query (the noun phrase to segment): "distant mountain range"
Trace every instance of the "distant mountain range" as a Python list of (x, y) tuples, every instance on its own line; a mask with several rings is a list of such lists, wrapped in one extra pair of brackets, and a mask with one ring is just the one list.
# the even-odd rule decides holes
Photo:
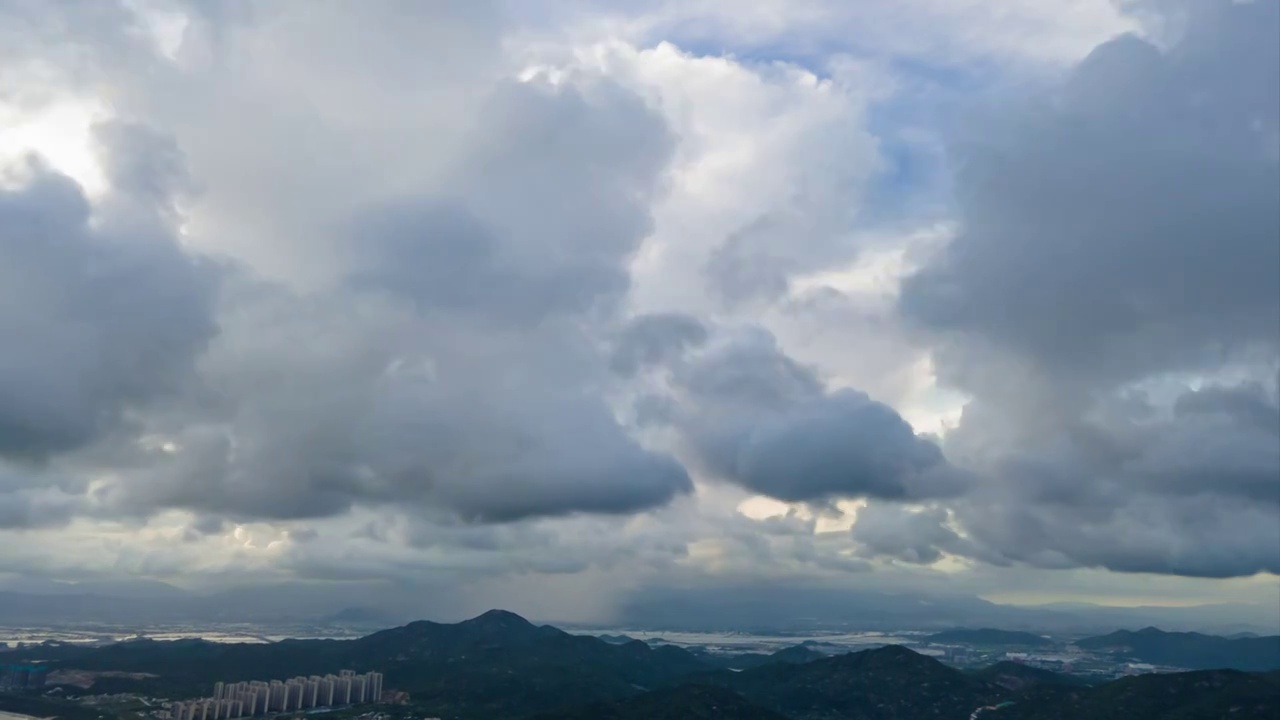
[[(202, 641), (129, 641), (95, 649), (55, 644), (0, 653), (0, 661), (47, 661), (62, 669), (109, 670), (155, 674), (145, 679), (101, 678), (93, 692), (137, 691), (160, 697), (181, 698), (208, 695), (213, 683), (327, 673), (342, 669), (384, 671), (387, 686), (411, 694), (411, 714), (466, 720), (627, 720), (642, 718), (649, 720), (909, 720), (968, 717), (975, 709), (998, 703), (1015, 703), (1000, 710), (999, 720), (1063, 720), (1070, 718), (1145, 720), (1273, 720), (1280, 711), (1280, 673), (1258, 674), (1219, 670), (1126, 679), (1091, 688), (1062, 675), (1004, 664), (967, 674), (898, 645), (822, 658), (804, 645), (756, 658), (757, 665), (736, 672), (676, 646), (653, 647), (639, 640), (612, 644), (596, 637), (573, 635), (550, 626), (537, 626), (512, 613), (496, 610), (454, 625), (421, 621), (350, 640), (292, 640), (267, 644), (220, 644)], [(28, 714), (61, 714), (52, 707)]]
[(1004, 629), (1071, 634), (1092, 634), (1120, 627), (1155, 625), (1174, 630), (1191, 630), (1224, 635), (1245, 632), (1273, 635), (1280, 632), (1280, 619), (1273, 605), (1219, 604), (1188, 607), (1116, 607), (1079, 603), (1064, 603), (1032, 606), (999, 604), (976, 597), (952, 594), (936, 595), (778, 585), (764, 588), (753, 586), (690, 589), (650, 587), (641, 590), (623, 601), (617, 620), (620, 627), (662, 630), (796, 632), (837, 629), (895, 631), (906, 629), (939, 631), (959, 627), (999, 627)]
[(737, 670), (743, 670), (773, 664), (801, 664), (828, 657), (828, 653), (823, 653), (804, 645), (796, 645), (770, 653), (750, 653), (724, 654), (712, 653), (703, 648), (692, 647), (685, 649), (699, 660), (711, 666)]
[(1152, 626), (1135, 632), (1125, 630), (1077, 641), (1077, 646), (1095, 651), (1110, 651), (1119, 656), (1147, 663), (1193, 669), (1231, 668), (1254, 671), (1280, 670), (1280, 636), (1227, 638), (1196, 633), (1165, 632)]
[[(713, 631), (918, 630), (939, 631), (959, 627), (999, 627), (1009, 630), (1096, 635), (1116, 628), (1155, 625), (1171, 630), (1205, 632), (1223, 635), (1245, 633), (1280, 634), (1280, 620), (1273, 607), (1249, 605), (1210, 605), (1194, 607), (1119, 608), (1075, 603), (1038, 606), (1001, 605), (971, 596), (911, 594), (811, 587), (666, 589), (651, 587), (638, 591), (621, 602), (612, 621), (616, 626), (636, 629)], [(435, 616), (466, 617), (465, 608), (434, 605), (425, 600), (422, 591), (388, 584), (299, 582), (229, 588), (209, 593), (191, 592), (156, 581), (102, 581), (79, 583), (0, 579), (0, 624), (12, 627), (37, 626), (132, 625), (142, 627), (164, 624), (206, 625), (251, 623), (266, 626), (331, 626), (362, 630), (403, 623), (427, 613)]]
[(1042, 636), (1027, 632), (1002, 630), (986, 628), (987, 629), (959, 629), (941, 632), (929, 636), (925, 639), (931, 643), (946, 644), (951, 643), (984, 646), (1040, 647), (1052, 645), (1053, 641)]

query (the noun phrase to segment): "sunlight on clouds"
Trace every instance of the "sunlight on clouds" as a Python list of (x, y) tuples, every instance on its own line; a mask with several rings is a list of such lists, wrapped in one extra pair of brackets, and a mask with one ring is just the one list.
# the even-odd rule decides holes
[(855, 524), (858, 511), (867, 506), (867, 500), (839, 500), (833, 503), (842, 514), (838, 516), (832, 515), (820, 515), (816, 518), (815, 533), (846, 532)]
[(858, 510), (867, 504), (865, 500), (836, 500), (833, 504), (842, 515), (814, 513), (802, 503), (788, 503), (764, 496), (755, 495), (740, 502), (737, 506), (737, 512), (750, 519), (759, 521), (791, 515), (803, 520), (814, 520), (814, 533), (842, 532), (847, 530), (855, 523)]
[(14, 107), (0, 103), (0, 124), (5, 130), (0, 136), (0, 167), (21, 163), (26, 155), (35, 154), (43, 158), (56, 170), (76, 180), (90, 197), (102, 194), (107, 188), (107, 182), (95, 155), (92, 128), (94, 123), (103, 119), (106, 114), (105, 107), (93, 100), (63, 100), (34, 113), (25, 113)]
[(760, 495), (756, 495), (742, 501), (737, 508), (738, 512), (754, 520), (761, 520), (773, 517), (785, 516), (792, 508), (790, 504)]
[(879, 298), (887, 301), (897, 297), (902, 279), (917, 270), (928, 257), (954, 238), (958, 228), (954, 223), (944, 222), (922, 227), (903, 234), (881, 234), (857, 238), (854, 244), (865, 249), (850, 263), (842, 268), (827, 269), (795, 278), (791, 288), (793, 296), (802, 296), (807, 293), (828, 288), (854, 296)]

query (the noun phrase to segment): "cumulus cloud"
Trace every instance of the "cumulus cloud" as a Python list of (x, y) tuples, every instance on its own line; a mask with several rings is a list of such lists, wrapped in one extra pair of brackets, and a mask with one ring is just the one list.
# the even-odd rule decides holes
[[(1077, 67), (1057, 98), (1012, 113), (994, 134), (980, 136), (960, 150), (963, 165), (958, 192), (966, 223), (961, 236), (904, 286), (902, 306), (907, 315), (933, 327), (975, 337), (1027, 359), (1052, 376), (1115, 384), (1160, 372), (1213, 370), (1223, 357), (1255, 350), (1275, 355), (1280, 324), (1280, 242), (1280, 166), (1274, 145), (1280, 122), (1280, 52), (1269, 38), (1278, 24), (1276, 3), (1201, 3), (1187, 38), (1166, 53), (1131, 35), (1101, 45)], [(955, 368), (957, 383), (972, 384)]]
[(677, 424), (695, 459), (708, 474), (783, 501), (824, 501), (839, 498), (870, 497), (904, 500), (955, 495), (966, 485), (963, 473), (948, 464), (936, 442), (918, 435), (893, 409), (852, 388), (828, 391), (815, 372), (786, 356), (769, 333), (756, 329), (733, 336), (675, 371), (673, 381), (682, 399)]
[(692, 316), (675, 313), (658, 313), (638, 316), (630, 321), (616, 340), (611, 361), (612, 368), (619, 373), (631, 375), (647, 367), (659, 364), (673, 359), (689, 348), (702, 345), (708, 339), (708, 331), (700, 321)]
[(1013, 108), (958, 150), (963, 162), (956, 187), (964, 222), (960, 235), (904, 284), (900, 306), (905, 316), (934, 333), (939, 377), (974, 396), (959, 427), (947, 440), (948, 453), (988, 476), (978, 492), (956, 505), (958, 521), (982, 546), (985, 560), (1222, 577), (1280, 569), (1280, 530), (1273, 515), (1280, 492), (1280, 439), (1276, 424), (1276, 369), (1280, 359), (1280, 57), (1274, 38), (1280, 30), (1280, 4), (1188, 2), (1184, 37), (1164, 50), (1131, 35), (1102, 44), (1083, 60), (1056, 94)]
[[(646, 196), (656, 190), (666, 140), (665, 127), (630, 95), (616, 88), (561, 89), (513, 84), (495, 90), (503, 123), (474, 139), (476, 158), (462, 165), (453, 200), (386, 203), (355, 214), (348, 241), (361, 269), (325, 292), (301, 294), (247, 278), (228, 286), (223, 335), (204, 359), (204, 377), (215, 400), (166, 430), (164, 417), (152, 430), (176, 449), (137, 460), (135, 471), (107, 484), (102, 501), (125, 512), (173, 506), (244, 517), (292, 518), (339, 514), (362, 502), (445, 506), (469, 520), (496, 522), (580, 512), (628, 513), (659, 505), (691, 488), (686, 471), (671, 458), (643, 449), (627, 437), (602, 400), (591, 396), (592, 378), (607, 376), (603, 358), (590, 347), (582, 325), (607, 320), (628, 282), (623, 264), (646, 230)], [(609, 152), (589, 152), (557, 145), (556, 137), (609, 147)], [(540, 138), (533, 146), (510, 139), (526, 132)], [(555, 170), (556, 181), (530, 177)]]
[[(224, 182), (214, 148), (243, 149), (214, 118), (180, 118), (163, 80), (154, 87), (125, 87), (125, 106), (173, 123), (178, 142), (132, 126), (105, 126), (97, 137), (110, 194), (90, 202), (69, 179), (43, 171), (3, 197), (6, 302), (0, 328), (21, 342), (0, 367), (0, 451), (11, 458), (52, 461), (84, 490), (92, 476), (91, 512), (144, 518), (172, 507), (202, 513), (198, 532), (216, 527), (218, 517), (290, 519), (336, 515), (362, 504), (439, 508), (471, 522), (502, 522), (580, 512), (631, 513), (662, 504), (692, 488), (681, 464), (628, 438), (598, 391), (612, 375), (591, 337), (613, 323), (629, 285), (627, 263), (651, 228), (650, 211), (674, 143), (666, 125), (637, 95), (603, 78), (569, 84), (494, 79), (472, 106), (450, 108), (469, 123), (454, 128), (454, 153), (429, 145), (434, 172), (379, 193), (331, 194), (354, 179), (330, 174), (307, 200), (307, 212), (330, 221), (310, 250), (331, 270), (298, 284), (296, 276), (278, 277), (261, 255), (209, 234), (255, 214), (282, 233), (272, 247), (285, 249), (316, 222), (301, 216), (286, 190), (268, 207)], [(164, 78), (185, 73), (190, 87), (244, 109), (222, 74), (233, 52), (278, 53), (296, 40), (356, 27), (340, 52), (372, 50), (366, 31), (385, 25), (391, 7), (379, 4), (346, 17), (332, 7), (311, 16), (305, 27), (279, 26), (298, 5), (231, 17), (192, 14), (191, 42), (213, 43), (203, 61), (156, 68)], [(418, 43), (440, 30), (433, 21), (489, 32), (487, 14), (457, 4), (405, 17), (393, 41)], [(200, 208), (185, 229), (194, 245), (230, 257), (218, 272), (179, 245), (175, 233), (190, 207)], [(317, 136), (350, 131), (339, 105), (323, 105)], [(373, 89), (359, 74), (328, 88), (349, 103)], [(365, 158), (343, 157), (355, 178), (376, 176)], [(234, 223), (200, 224), (200, 212), (221, 206)], [(276, 164), (296, 149), (285, 143), (270, 152)], [(186, 150), (202, 182), (188, 183)], [(276, 118), (251, 116), (269, 135)], [(176, 196), (198, 191), (195, 200), (179, 207)], [(373, 61), (360, 69), (375, 76), (382, 65)], [(279, 42), (270, 49), (256, 44), (265, 35)], [(253, 176), (254, 161), (236, 171)]]
[[(0, 188), (0, 335), (13, 341), (0, 356), (0, 528), (58, 541), (49, 572), (278, 578), (458, 580), (539, 592), (633, 588), (662, 576), (755, 579), (917, 573), (950, 554), (970, 557), (982, 571), (1088, 567), (1218, 577), (1277, 569), (1278, 387), (1276, 15), (1274, 4), (1185, 3), (1194, 20), (1177, 43), (1126, 37), (1100, 45), (1049, 95), (1001, 107), (950, 152), (957, 167), (955, 238), (936, 193), (947, 185), (884, 139), (905, 110), (884, 105), (902, 81), (949, 85), (956, 96), (1003, 58), (1067, 61), (1132, 22), (1089, 0), (1066, 23), (1043, 3), (911, 1), (900, 10), (805, 1), (783, 16), (715, 2), (590, 10), (599, 25), (531, 26), (511, 3), (281, 2), (266, 6), (198, 0), (81, 3), (0, 0), (0, 111), (25, 122), (70, 97), (115, 118), (83, 139), (63, 126), (36, 144), (93, 147), (98, 159), (26, 168)], [(895, 210), (931, 208), (893, 228), (868, 227), (868, 209), (894, 193), (930, 195)], [(937, 14), (993, 19), (1000, 22), (941, 38)], [(14, 572), (43, 567), (35, 544), (4, 562)], [(689, 19), (738, 20), (726, 33), (698, 36)], [(659, 41), (717, 38), (743, 55)], [(860, 39), (856, 58), (831, 51), (845, 31)], [(970, 398), (958, 428), (947, 428), (958, 394)], [(756, 53), (784, 47), (793, 63)]]

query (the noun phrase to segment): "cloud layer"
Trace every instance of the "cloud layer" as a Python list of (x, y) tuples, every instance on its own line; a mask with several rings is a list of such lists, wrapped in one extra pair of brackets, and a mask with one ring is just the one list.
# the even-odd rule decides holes
[[(1126, 588), (1121, 572), (1222, 579), (1280, 571), (1280, 226), (1280, 3), (1191, 0), (1170, 6), (1079, 4), (1070, 22), (1021, 2), (1001, 18), (1036, 37), (1022, 44), (978, 30), (914, 33), (952, 10), (928, 1), (890, 12), (808, 1), (776, 15), (712, 3), (594, 8), (547, 2), (555, 28), (499, 3), (295, 3), (34, 3), (0, 0), (5, 85), (0, 120), (32, 140), (0, 150), (0, 531), (53, 537), (89, 565), (60, 562), (49, 573), (123, 572), (169, 578), (241, 571), (252, 578), (522, 578), (572, 576), (589, 589), (634, 566), (626, 590), (660, 577), (726, 582), (871, 576), (906, 585), (989, 573), (1090, 572)], [(28, 553), (0, 562), (0, 572), (35, 573), (41, 560)], [(964, 123), (943, 112), (964, 96)], [(975, 18), (996, 6), (974, 0)]]

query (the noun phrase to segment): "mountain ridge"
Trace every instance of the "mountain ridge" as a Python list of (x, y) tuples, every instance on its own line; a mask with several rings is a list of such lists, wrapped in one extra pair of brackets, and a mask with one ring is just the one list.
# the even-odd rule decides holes
[[(1009, 720), (1063, 720), (1080, 717), (1134, 720), (1218, 720), (1228, 711), (1232, 720), (1253, 720), (1280, 709), (1280, 672), (1264, 674), (1221, 670), (1132, 678), (1083, 688), (1049, 672), (998, 664), (969, 674), (905, 647), (892, 645), (794, 663), (778, 661), (736, 671), (710, 665), (691, 652), (671, 645), (651, 646), (639, 640), (618, 644), (533, 623), (512, 612), (494, 610), (455, 624), (417, 621), (350, 640), (289, 640), (265, 644), (224, 644), (195, 640), (137, 640), (96, 648), (44, 646), (6, 652), (16, 660), (38, 653), (57, 669), (130, 671), (155, 675), (147, 678), (102, 678), (93, 687), (95, 694), (126, 690), (156, 697), (181, 698), (207, 696), (214, 681), (257, 680), (334, 672), (340, 669), (383, 671), (387, 687), (409, 692), (416, 712), (459, 720), (525, 720), (530, 717), (610, 720), (698, 718), (725, 720), (911, 720), (968, 716), (976, 708), (1012, 701), (1019, 710), (1001, 710)], [(1166, 696), (1197, 709), (1191, 714), (1171, 714)], [(1130, 634), (1138, 638), (1163, 637), (1162, 630)], [(680, 703), (702, 715), (680, 713)], [(1114, 707), (1129, 709), (1127, 716), (1111, 713)]]

